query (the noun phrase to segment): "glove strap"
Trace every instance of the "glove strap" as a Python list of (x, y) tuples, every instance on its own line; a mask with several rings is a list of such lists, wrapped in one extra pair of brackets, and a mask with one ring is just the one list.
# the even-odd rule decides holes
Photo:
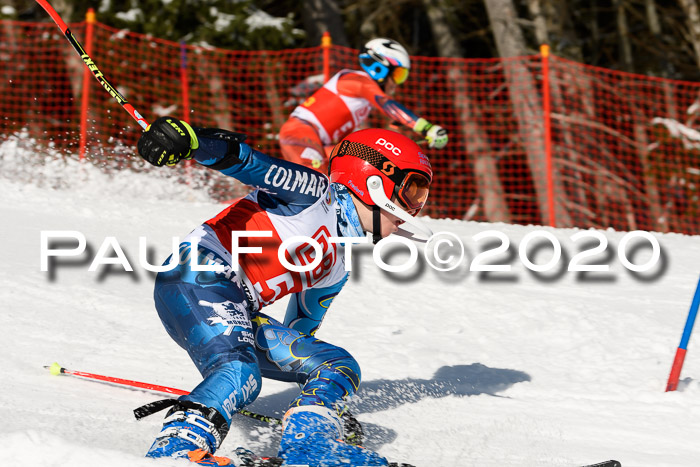
[(158, 412), (174, 405), (179, 401), (176, 399), (164, 399), (149, 403), (137, 408), (133, 411), (136, 419), (139, 420), (143, 418)]
[(194, 131), (197, 135), (208, 138), (217, 139), (221, 139), (241, 143), (245, 141), (248, 135), (242, 133), (238, 133), (226, 130), (215, 128), (206, 128), (194, 127)]
[(198, 139), (192, 127), (186, 122), (182, 120), (181, 121), (180, 121), (184, 127), (185, 127), (189, 134), (191, 139), (191, 151), (198, 149), (199, 145)]

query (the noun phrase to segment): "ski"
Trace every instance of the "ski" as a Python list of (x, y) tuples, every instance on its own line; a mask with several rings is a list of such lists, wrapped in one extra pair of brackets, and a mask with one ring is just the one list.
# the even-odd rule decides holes
[[(283, 459), (276, 457), (263, 457), (253, 460), (249, 460), (243, 463), (239, 464), (240, 467), (278, 467), (282, 466)], [(394, 463), (389, 463), (387, 467), (416, 467), (409, 464), (401, 463), (402, 464)], [(297, 467), (303, 467), (301, 466), (294, 466)]]
[[(239, 447), (235, 452), (239, 460), (239, 467), (279, 467), (283, 465), (284, 459), (277, 457), (262, 457), (255, 455), (252, 451)], [(413, 465), (402, 463), (390, 462), (387, 467), (415, 467)], [(301, 466), (294, 466), (297, 467), (303, 467)]]
[(604, 462), (593, 464), (581, 466), (584, 467), (622, 467), (620, 462), (619, 462), (615, 460), (609, 460)]
[[(248, 458), (241, 463), (239, 467), (282, 467), (283, 459), (276, 457), (259, 457), (254, 459)], [(585, 465), (580, 467), (621, 467), (621, 464), (617, 461), (612, 460), (594, 464)], [(390, 462), (387, 467), (415, 467), (412, 465), (403, 463), (399, 464), (400, 463)]]
[[(239, 467), (281, 467), (284, 461), (282, 458), (276, 457), (260, 457), (256, 455), (251, 451), (241, 447), (238, 447), (235, 452), (240, 462)], [(613, 460), (609, 460), (600, 463), (584, 465), (580, 467), (622, 467), (620, 462)], [(387, 467), (416, 467), (410, 464), (390, 462)], [(302, 466), (294, 466), (298, 467)]]

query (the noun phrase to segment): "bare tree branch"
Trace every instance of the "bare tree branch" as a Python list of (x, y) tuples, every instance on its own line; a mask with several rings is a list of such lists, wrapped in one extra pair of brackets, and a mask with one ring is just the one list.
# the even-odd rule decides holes
[(700, 65), (700, 9), (696, 1), (697, 0), (678, 0), (687, 17), (686, 21), (690, 35), (689, 39), (694, 49), (696, 62), (699, 67)]

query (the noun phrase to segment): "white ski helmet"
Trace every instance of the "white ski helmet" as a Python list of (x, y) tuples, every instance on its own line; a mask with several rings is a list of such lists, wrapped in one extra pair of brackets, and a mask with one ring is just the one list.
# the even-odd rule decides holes
[(385, 38), (377, 38), (371, 40), (364, 45), (359, 56), (360, 65), (374, 80), (381, 84), (383, 84), (388, 76), (392, 76), (396, 84), (401, 84), (407, 79), (410, 68), (410, 58), (405, 48), (400, 44), (393, 40)]

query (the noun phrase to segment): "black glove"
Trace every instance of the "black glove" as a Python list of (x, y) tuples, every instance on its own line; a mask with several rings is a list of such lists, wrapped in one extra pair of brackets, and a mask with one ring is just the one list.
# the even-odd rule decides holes
[(139, 154), (147, 161), (155, 166), (174, 165), (183, 159), (190, 159), (192, 149), (198, 148), (198, 142), (193, 130), (187, 123), (176, 118), (167, 116), (158, 118), (144, 131), (137, 144)]

